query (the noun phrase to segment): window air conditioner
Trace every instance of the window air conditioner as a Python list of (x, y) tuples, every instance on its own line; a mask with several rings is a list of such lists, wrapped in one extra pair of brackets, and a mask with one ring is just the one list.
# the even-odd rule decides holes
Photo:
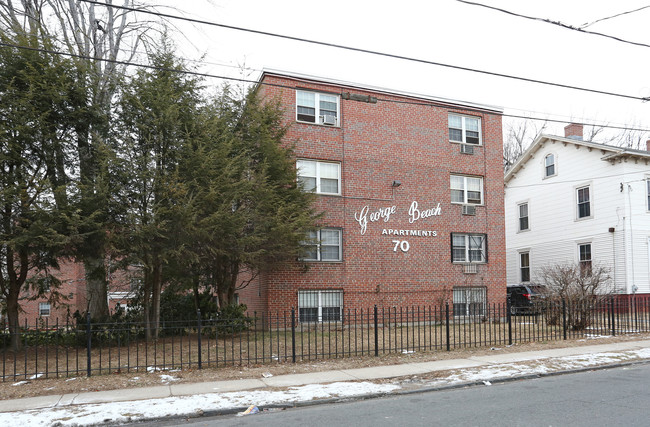
[(326, 116), (321, 116), (322, 118), (322, 124), (327, 125), (336, 125), (336, 116), (330, 115), (324, 115)]
[(472, 145), (462, 144), (461, 145), (460, 152), (464, 154), (474, 154), (474, 148)]
[(462, 214), (465, 215), (476, 215), (476, 206), (470, 205), (463, 205), (462, 208)]
[(477, 272), (477, 265), (475, 264), (465, 264), (463, 267), (463, 273), (468, 274), (476, 274)]

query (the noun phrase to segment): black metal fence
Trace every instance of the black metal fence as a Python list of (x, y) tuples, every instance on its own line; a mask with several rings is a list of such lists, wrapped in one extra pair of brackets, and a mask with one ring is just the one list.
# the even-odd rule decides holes
[(35, 326), (24, 324), (19, 333), (20, 349), (15, 352), (11, 347), (9, 332), (5, 324), (1, 332), (2, 380), (6, 381), (165, 370), (213, 368), (234, 365), (254, 365), (400, 353), (447, 351), (461, 348), (502, 346), (526, 342), (562, 340), (592, 336), (610, 336), (650, 331), (650, 300), (646, 298), (612, 299), (588, 303), (548, 303), (517, 312), (505, 304), (479, 305), (464, 315), (455, 315), (449, 304), (440, 306), (378, 307), (343, 311), (340, 321), (316, 322), (299, 322), (295, 311), (267, 314), (253, 313), (251, 325), (197, 314), (193, 319), (161, 322), (157, 339), (145, 340), (145, 324), (137, 322), (93, 323), (89, 321), (58, 323), (41, 322)]

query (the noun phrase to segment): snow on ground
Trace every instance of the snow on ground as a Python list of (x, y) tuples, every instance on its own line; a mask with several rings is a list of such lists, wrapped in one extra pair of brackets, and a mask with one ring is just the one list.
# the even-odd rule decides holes
[[(289, 388), (282, 391), (260, 390), (224, 393), (217, 393), (126, 402), (64, 406), (45, 409), (5, 413), (0, 413), (0, 425), (61, 426), (77, 426), (98, 425), (106, 423), (125, 423), (139, 420), (184, 415), (188, 416), (199, 415), (207, 411), (214, 411), (235, 408), (245, 408), (255, 404), (257, 407), (275, 404), (286, 404), (317, 399), (342, 398), (371, 394), (391, 393), (401, 388), (399, 379), (390, 384), (377, 384), (370, 382), (340, 382), (329, 384), (315, 384)], [(556, 371), (585, 368), (618, 362), (650, 358), (650, 349), (643, 350), (601, 353), (542, 359), (517, 363), (504, 363), (452, 371), (445, 376), (427, 383), (426, 386), (440, 386), (471, 382), (481, 382), (487, 386), (491, 385), (491, 380), (531, 374), (542, 374)]]

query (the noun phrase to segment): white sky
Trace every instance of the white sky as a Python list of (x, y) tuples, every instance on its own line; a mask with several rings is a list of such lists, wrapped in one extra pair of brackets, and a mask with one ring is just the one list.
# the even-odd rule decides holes
[[(398, 2), (333, 0), (308, 2), (292, 0), (194, 0), (182, 2), (171, 0), (146, 0), (154, 4), (173, 5), (177, 10), (164, 8), (160, 11), (213, 22), (394, 54), (443, 63), (642, 97), (650, 97), (650, 49), (565, 29), (546, 23), (528, 20), (452, 0), (417, 1), (403, 0)], [(204, 59), (200, 70), (213, 74), (242, 77), (240, 65), (251, 68), (249, 78), (256, 79), (264, 67), (392, 89), (504, 107), (506, 114), (513, 114), (650, 128), (650, 103), (564, 89), (388, 58), (197, 24), (175, 21), (185, 36), (175, 36), (181, 50), (180, 56), (189, 59)], [(482, 3), (519, 13), (558, 21), (575, 26), (648, 5), (649, 0), (628, 0), (617, 2), (586, 0), (527, 2), (511, 0), (477, 0)], [(650, 44), (650, 8), (591, 25), (586, 30), (601, 32), (628, 40)], [(562, 134), (563, 124), (550, 124), (547, 133)]]

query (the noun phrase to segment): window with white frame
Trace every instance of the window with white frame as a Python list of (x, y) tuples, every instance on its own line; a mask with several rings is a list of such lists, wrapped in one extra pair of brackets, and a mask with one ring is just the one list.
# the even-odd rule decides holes
[(317, 322), (340, 321), (342, 317), (343, 301), (343, 292), (336, 290), (313, 290), (308, 291), (298, 291), (298, 300), (299, 322)]
[(50, 303), (45, 302), (41, 302), (40, 304), (39, 302), (39, 316), (50, 316), (51, 312), (51, 307)]
[(482, 263), (486, 262), (486, 234), (474, 234), (452, 233), (452, 262), (457, 263)]
[(308, 232), (307, 237), (308, 241), (304, 243), (305, 250), (304, 261), (341, 261), (341, 230), (332, 228), (324, 228), (322, 229)]
[(311, 160), (302, 160), (297, 160), (297, 175), (298, 181), (303, 190), (324, 194), (340, 194), (341, 182), (341, 168), (339, 163), (315, 161)]
[(591, 202), (590, 187), (588, 186), (576, 188), (577, 206), (577, 217), (578, 219), (591, 217)]
[(451, 195), (451, 203), (468, 204), (475, 204), (479, 205), (483, 203), (483, 177), (476, 177), (455, 175), (451, 175), (450, 179)]
[(579, 261), (580, 271), (582, 275), (589, 275), (592, 270), (592, 252), (591, 243), (583, 243), (578, 245), (579, 253)]
[(544, 162), (545, 168), (545, 177), (550, 177), (556, 175), (556, 168), (555, 155), (553, 154), (548, 154), (545, 158)]
[(338, 95), (329, 94), (302, 90), (297, 90), (296, 95), (296, 119), (301, 122), (305, 122), (328, 125), (339, 125), (340, 100)]
[(486, 289), (482, 287), (455, 287), (453, 290), (453, 312), (454, 316), (464, 316), (483, 315), (485, 311), (485, 307), (487, 302)]
[(529, 220), (528, 207), (528, 203), (522, 203), (518, 205), (518, 223), (519, 231), (524, 231), (529, 230)]
[(481, 145), (481, 125), (480, 118), (453, 114), (449, 114), (448, 118), (449, 136), (450, 141), (455, 142), (477, 145)]
[(530, 254), (528, 251), (519, 253), (520, 269), (520, 282), (530, 282)]

